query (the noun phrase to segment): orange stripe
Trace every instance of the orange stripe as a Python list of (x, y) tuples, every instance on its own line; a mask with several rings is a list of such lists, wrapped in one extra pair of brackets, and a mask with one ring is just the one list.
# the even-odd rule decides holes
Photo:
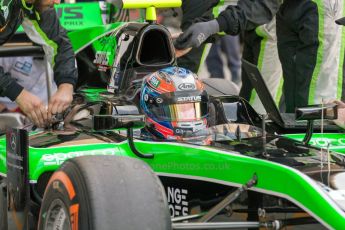
[(72, 200), (75, 196), (75, 190), (71, 181), (67, 174), (61, 171), (58, 171), (53, 174), (49, 182), (47, 187), (49, 187), (49, 186), (53, 181), (58, 180), (62, 182), (67, 190), (67, 191), (69, 195), (70, 200)]
[(70, 217), (72, 228), (70, 229), (74, 230), (78, 230), (78, 224), (79, 208), (79, 204), (75, 204), (71, 206), (70, 207)]

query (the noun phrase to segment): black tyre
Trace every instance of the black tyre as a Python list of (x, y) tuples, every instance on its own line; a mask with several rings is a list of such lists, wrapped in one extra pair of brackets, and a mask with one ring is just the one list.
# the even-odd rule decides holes
[(39, 229), (45, 229), (52, 230), (59, 229), (86, 230), (91, 229), (118, 230), (162, 230), (171, 229), (171, 221), (165, 194), (162, 186), (158, 178), (144, 162), (138, 160), (125, 157), (105, 156), (87, 156), (69, 160), (63, 164), (59, 170), (52, 175), (45, 192), (40, 213)]
[(5, 188), (5, 183), (2, 182), (0, 178), (0, 230), (6, 230), (8, 229), (7, 218), (7, 199), (5, 191), (6, 187)]

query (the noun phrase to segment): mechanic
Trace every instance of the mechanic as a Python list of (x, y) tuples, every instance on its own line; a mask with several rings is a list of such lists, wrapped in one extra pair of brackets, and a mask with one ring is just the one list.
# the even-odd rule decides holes
[(142, 131), (142, 134), (155, 137), (156, 139), (178, 141), (191, 136), (197, 132), (206, 128), (208, 124), (209, 114), (208, 105), (209, 101), (207, 92), (204, 90), (204, 86), (194, 73), (186, 69), (177, 67), (168, 67), (147, 76), (144, 80), (141, 88), (140, 103), (140, 108), (146, 116), (147, 127)]
[(21, 24), (29, 37), (34, 42), (42, 46), (49, 61), (50, 65), (54, 72), (54, 79), (58, 87), (57, 91), (52, 97), (48, 105), (48, 110), (39, 98), (26, 90), (11, 77), (10, 73), (6, 72), (0, 66), (0, 96), (5, 96), (17, 103), (22, 112), (28, 116), (37, 126), (42, 127), (46, 126), (54, 115), (62, 112), (68, 107), (72, 100), (73, 90), (77, 80), (77, 72), (73, 50), (65, 30), (61, 26), (53, 6), (55, 2), (48, 0), (35, 1), (13, 0), (11, 1), (3, 1), (1, 6), (0, 17), (0, 43), (3, 44), (9, 40)]
[(342, 97), (343, 79), (344, 72), (342, 71), (344, 58), (343, 40), (342, 37), (343, 33), (341, 27), (335, 24), (335, 20), (343, 16), (344, 9), (344, 5), (341, 0), (328, 1), (294, 0), (285, 0), (283, 4), (281, 0), (258, 0), (254, 1), (244, 0), (240, 0), (237, 6), (229, 6), (226, 10), (221, 13), (217, 19), (206, 22), (195, 23), (176, 40), (175, 45), (178, 50), (184, 49), (190, 47), (198, 47), (210, 36), (221, 31), (225, 32), (232, 35), (236, 35), (245, 30), (251, 30), (270, 21), (277, 13), (277, 26), (278, 48), (279, 54), (283, 69), (284, 83), (283, 89), (286, 106), (286, 112), (294, 112), (296, 107), (319, 103), (323, 100), (333, 99)]
[[(242, 58), (256, 65), (260, 71), (264, 80), (278, 107), (279, 107), (282, 91), (283, 76), (281, 64), (279, 58), (277, 45), (276, 26), (276, 17), (270, 22), (258, 27), (253, 30), (245, 30), (243, 38), (244, 42)], [(267, 113), (262, 103), (252, 85), (247, 75), (246, 71), (242, 70), (242, 86), (240, 92), (240, 96), (249, 101), (251, 105), (258, 113), (263, 114)]]
[[(44, 105), (49, 105), (48, 96), (46, 75), (46, 64), (44, 59), (40, 57), (9, 57), (7, 58), (0, 58), (0, 65), (4, 70), (4, 72), (8, 72), (11, 76), (19, 84), (26, 90), (41, 99)], [(19, 110), (17, 104), (6, 97), (0, 97), (0, 112), (15, 112)], [(52, 78), (51, 87), (52, 95), (56, 92), (57, 88), (55, 83)], [(50, 73), (52, 77), (53, 75), (52, 71), (50, 68)]]
[[(277, 32), (279, 56), (282, 64), (284, 75), (284, 95), (286, 100), (287, 112), (294, 112), (293, 107), (303, 106), (309, 104), (320, 104), (323, 100), (340, 99), (343, 97), (343, 86), (344, 74), (343, 70), (344, 58), (344, 30), (341, 26), (336, 24), (335, 21), (343, 16), (345, 11), (343, 0), (335, 0), (331, 1), (293, 1), (289, 4), (284, 3), (281, 8), (277, 16)], [(299, 25), (298, 34), (296, 34), (296, 29), (286, 25), (295, 25)], [(295, 47), (297, 50), (290, 49)]]

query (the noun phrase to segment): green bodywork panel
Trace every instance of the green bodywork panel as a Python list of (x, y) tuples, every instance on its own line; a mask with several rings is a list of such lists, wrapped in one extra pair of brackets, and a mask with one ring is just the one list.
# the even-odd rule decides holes
[[(225, 152), (209, 147), (202, 147), (176, 143), (164, 143), (136, 141), (136, 147), (143, 153), (154, 153), (154, 159), (141, 159), (148, 163), (157, 174), (170, 175), (179, 175), (215, 181), (219, 183), (234, 186), (239, 186), (246, 183), (256, 172), (259, 179), (256, 188), (271, 194), (279, 195), (288, 199), (293, 202), (302, 206), (316, 217), (328, 225), (335, 229), (341, 229), (345, 224), (345, 219), (336, 210), (332, 205), (319, 190), (318, 185), (309, 178), (296, 170), (279, 164), (264, 160), (249, 157), (241, 155), (235, 152)], [(84, 145), (65, 147), (43, 148), (34, 148), (30, 147), (29, 152), (30, 158), (29, 169), (30, 181), (36, 181), (42, 173), (57, 170), (64, 161), (70, 158), (88, 155), (110, 155), (136, 157), (131, 151), (126, 141), (119, 143), (112, 143)], [(0, 158), (0, 172), (5, 174), (5, 155), (1, 153)], [(5, 139), (0, 139), (0, 152), (5, 153)], [(287, 181), (290, 183), (283, 183)]]
[(85, 89), (81, 90), (81, 91), (85, 96), (86, 99), (90, 101), (98, 101), (102, 100), (102, 96), (101, 98), (100, 94), (103, 93), (109, 92), (105, 89), (93, 88), (89, 88)]
[[(310, 145), (321, 148), (327, 149), (329, 143), (329, 150), (336, 152), (345, 154), (345, 133), (328, 133), (322, 134), (316, 133), (315, 135), (314, 133), (310, 142)], [(306, 134), (289, 134), (284, 136), (295, 140), (302, 141), (305, 135)]]
[[(83, 30), (70, 32), (68, 35), (71, 41), (74, 51), (77, 53), (83, 48), (90, 44), (92, 44), (100, 49), (105, 46), (102, 45), (104, 41), (101, 37), (102, 37), (115, 31), (122, 25), (124, 24), (123, 22), (120, 22), (116, 23), (91, 27)], [(116, 46), (116, 42), (115, 40), (115, 44)]]

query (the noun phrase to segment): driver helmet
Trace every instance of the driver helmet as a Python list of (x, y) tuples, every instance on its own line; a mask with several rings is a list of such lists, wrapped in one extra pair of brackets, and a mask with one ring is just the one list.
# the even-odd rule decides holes
[(153, 73), (149, 75), (144, 79), (141, 90), (140, 102), (140, 106), (146, 116), (147, 128), (156, 138), (171, 140), (183, 140), (183, 138), (207, 127), (208, 107), (208, 95), (204, 88), (204, 84), (199, 80), (195, 74), (185, 68), (173, 67), (168, 67)]

